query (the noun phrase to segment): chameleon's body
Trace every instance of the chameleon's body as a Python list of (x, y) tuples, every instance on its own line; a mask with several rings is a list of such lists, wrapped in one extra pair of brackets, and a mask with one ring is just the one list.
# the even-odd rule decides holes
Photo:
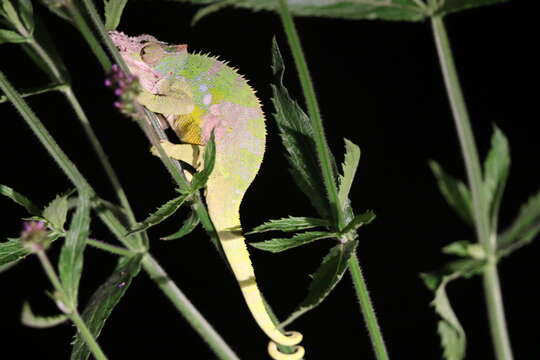
[(245, 192), (257, 173), (263, 158), (266, 134), (263, 114), (258, 99), (243, 77), (230, 67), (215, 58), (204, 55), (187, 53), (187, 45), (170, 45), (163, 43), (148, 35), (130, 37), (118, 32), (110, 32), (111, 37), (133, 74), (139, 77), (143, 90), (137, 99), (150, 110), (163, 116), (184, 144), (175, 145), (168, 143), (163, 144), (168, 154), (191, 164), (196, 168), (200, 166), (197, 148), (204, 145), (214, 130), (216, 149), (216, 160), (214, 169), (207, 183), (206, 200), (210, 216), (217, 230), (222, 247), (250, 310), (260, 327), (275, 343), (270, 344), (269, 349), (272, 356), (277, 359), (300, 359), (305, 351), (300, 346), (292, 356), (277, 352), (275, 344), (296, 345), (301, 341), (302, 335), (293, 331), (285, 335), (275, 327), (268, 314), (256, 282), (253, 269), (242, 233), (239, 215), (239, 207)]

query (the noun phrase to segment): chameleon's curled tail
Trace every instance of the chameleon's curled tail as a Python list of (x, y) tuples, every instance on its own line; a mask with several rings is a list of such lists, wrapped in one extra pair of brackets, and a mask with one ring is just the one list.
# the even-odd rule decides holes
[[(238, 225), (235, 230), (226, 230), (218, 231), (220, 240), (226, 256), (237, 279), (246, 302), (254, 318), (260, 327), (272, 341), (269, 344), (268, 351), (271, 357), (275, 360), (300, 360), (304, 355), (305, 351), (302, 346), (296, 346), (302, 341), (302, 335), (298, 332), (288, 332), (284, 335), (274, 324), (267, 311), (260, 291), (257, 285), (253, 269), (246, 246), (244, 237), (240, 234), (242, 233)], [(294, 346), (295, 352), (291, 354), (282, 353), (277, 346), (277, 344), (287, 346)]]

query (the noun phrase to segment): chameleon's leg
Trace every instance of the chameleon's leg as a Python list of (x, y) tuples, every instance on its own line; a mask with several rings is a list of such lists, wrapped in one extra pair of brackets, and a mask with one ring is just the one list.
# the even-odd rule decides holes
[(168, 115), (169, 114), (183, 115), (192, 113), (195, 107), (191, 91), (185, 80), (177, 79), (172, 80), (162, 79), (156, 85), (155, 93), (143, 89), (138, 95), (137, 100), (151, 111), (157, 113)]

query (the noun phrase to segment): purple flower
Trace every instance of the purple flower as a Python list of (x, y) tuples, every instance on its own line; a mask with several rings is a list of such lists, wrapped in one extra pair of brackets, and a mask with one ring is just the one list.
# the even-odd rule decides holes
[(49, 237), (47, 228), (44, 221), (26, 221), (23, 225), (23, 229), (20, 237), (21, 241), (26, 248), (34, 252), (36, 251), (45, 249), (49, 243)]

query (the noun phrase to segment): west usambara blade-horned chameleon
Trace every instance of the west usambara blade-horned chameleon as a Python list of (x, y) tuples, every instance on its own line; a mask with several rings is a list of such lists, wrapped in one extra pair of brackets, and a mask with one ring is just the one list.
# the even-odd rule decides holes
[(266, 133), (263, 113), (258, 99), (246, 80), (233, 69), (217, 59), (206, 55), (188, 53), (186, 45), (173, 45), (162, 42), (149, 35), (130, 37), (120, 32), (112, 31), (110, 36), (132, 73), (139, 78), (142, 90), (137, 100), (150, 110), (161, 115), (181, 140), (182, 144), (163, 143), (168, 155), (191, 164), (195, 169), (199, 165), (197, 157), (200, 152), (196, 147), (203, 147), (213, 131), (215, 136), (216, 160), (214, 169), (207, 183), (206, 200), (210, 216), (215, 226), (226, 257), (239, 284), (247, 305), (259, 326), (270, 337), (269, 352), (275, 360), (296, 360), (303, 357), (304, 349), (297, 345), (295, 354), (285, 354), (278, 351), (276, 344), (295, 346), (303, 339), (299, 332), (282, 333), (273, 323), (267, 312), (257, 284), (243, 235), (239, 215), (239, 207), (244, 194), (258, 172), (264, 154)]

